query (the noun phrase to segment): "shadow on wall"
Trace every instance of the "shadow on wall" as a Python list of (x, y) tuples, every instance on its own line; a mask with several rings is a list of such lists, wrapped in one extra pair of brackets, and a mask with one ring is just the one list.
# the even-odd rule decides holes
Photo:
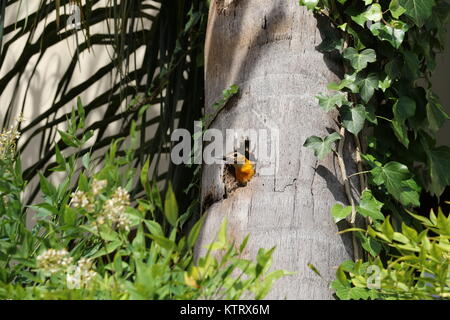
[[(442, 104), (447, 114), (450, 114), (450, 84), (449, 80), (450, 66), (450, 23), (447, 27), (449, 31), (447, 35), (447, 44), (445, 52), (437, 57), (437, 65), (436, 70), (433, 76), (432, 80), (435, 93), (439, 95)], [(450, 121), (447, 121), (446, 123), (439, 133), (438, 138), (438, 145), (443, 145), (450, 146)]]

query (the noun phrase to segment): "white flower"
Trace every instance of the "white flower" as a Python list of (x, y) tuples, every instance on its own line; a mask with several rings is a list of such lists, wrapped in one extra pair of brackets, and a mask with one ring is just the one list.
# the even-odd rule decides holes
[(77, 190), (77, 191), (71, 194), (72, 199), (71, 199), (70, 203), (73, 207), (78, 208), (82, 208), (90, 212), (93, 211), (94, 207), (87, 193), (79, 190)]
[(66, 277), (67, 286), (70, 288), (80, 288), (88, 286), (93, 279), (94, 279), (97, 274), (96, 272), (92, 270), (92, 260), (84, 258), (81, 258), (78, 262), (76, 266), (72, 266), (69, 271)]
[(17, 129), (17, 127), (10, 126), (12, 128), (3, 130), (0, 134), (0, 159), (5, 159), (13, 156), (16, 146), (16, 141), (20, 138), (20, 134)]
[(66, 249), (58, 250), (53, 249), (49, 249), (38, 255), (37, 260), (38, 268), (46, 273), (53, 274), (66, 269), (70, 266), (73, 260), (69, 255)]
[(118, 187), (112, 196), (112, 197), (104, 202), (103, 207), (102, 213), (93, 224), (98, 227), (98, 226), (103, 224), (107, 221), (111, 223), (116, 225), (120, 229), (128, 231), (130, 230), (131, 222), (125, 213), (126, 209), (130, 204), (130, 197), (128, 192), (124, 188)]
[(98, 195), (107, 185), (107, 181), (105, 180), (100, 180), (94, 179), (92, 183), (92, 192), (94, 196)]

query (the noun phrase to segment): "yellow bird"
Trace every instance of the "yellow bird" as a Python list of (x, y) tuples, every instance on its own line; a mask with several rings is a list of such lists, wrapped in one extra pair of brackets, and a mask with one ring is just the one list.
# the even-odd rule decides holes
[(226, 164), (230, 165), (234, 168), (235, 176), (236, 180), (241, 184), (245, 184), (251, 180), (255, 174), (255, 166), (253, 162), (252, 162), (243, 155), (238, 152), (233, 152), (224, 157)]

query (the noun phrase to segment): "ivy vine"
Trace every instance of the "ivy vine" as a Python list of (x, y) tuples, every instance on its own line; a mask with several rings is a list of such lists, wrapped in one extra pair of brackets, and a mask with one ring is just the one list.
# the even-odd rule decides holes
[[(337, 108), (341, 130), (326, 137), (309, 136), (304, 145), (314, 150), (315, 155), (322, 158), (334, 151), (338, 158), (350, 206), (335, 205), (332, 209), (332, 215), (336, 222), (347, 218), (354, 227), (356, 218), (361, 215), (368, 224), (378, 227), (390, 214), (394, 228), (405, 222), (415, 224), (408, 212), (420, 206), (420, 194), (424, 191), (439, 198), (446, 187), (450, 185), (450, 147), (436, 145), (436, 134), (449, 117), (444, 111), (438, 97), (433, 91), (431, 75), (436, 66), (436, 55), (444, 49), (445, 28), (450, 12), (450, 6), (445, 0), (301, 0), (300, 4), (320, 15), (327, 17), (338, 32), (328, 34), (319, 47), (322, 52), (339, 52), (344, 66), (345, 74), (340, 83), (330, 83), (327, 88), (335, 93), (316, 96), (320, 106), (326, 113)], [(354, 139), (359, 172), (348, 177), (343, 159), (342, 147), (346, 138)], [(362, 233), (358, 234), (366, 255), (378, 256), (383, 247), (375, 241), (371, 241)], [(358, 175), (361, 188), (360, 200), (354, 199), (350, 191), (350, 177)], [(356, 259), (362, 256), (355, 254)]]

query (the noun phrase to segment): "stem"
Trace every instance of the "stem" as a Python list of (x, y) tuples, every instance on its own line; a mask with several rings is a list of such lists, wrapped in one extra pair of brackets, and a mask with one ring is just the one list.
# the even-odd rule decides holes
[[(338, 159), (338, 163), (340, 168), (346, 195), (349, 202), (352, 208), (352, 211), (350, 223), (352, 227), (355, 227), (356, 212), (356, 208), (354, 200), (352, 195), (348, 177), (346, 172), (346, 168), (343, 156), (343, 149), (345, 142), (345, 135), (346, 131), (344, 127), (340, 127), (340, 134), (342, 138), (339, 142), (338, 147), (336, 154)], [(356, 237), (355, 233), (352, 233), (352, 238), (354, 258), (355, 260), (359, 260), (361, 256), (359, 246)]]
[(385, 120), (389, 122), (391, 122), (393, 121), (389, 119), (382, 116), (376, 116), (376, 118), (379, 118)]
[[(367, 171), (362, 171), (354, 173), (348, 176), (349, 179), (355, 176), (362, 175), (367, 174), (365, 173), (370, 173), (371, 171), (369, 170), (365, 170)], [(361, 178), (363, 178), (363, 176), (359, 177)], [(362, 180), (364, 179), (360, 179)], [(361, 188), (362, 190), (362, 187)]]

